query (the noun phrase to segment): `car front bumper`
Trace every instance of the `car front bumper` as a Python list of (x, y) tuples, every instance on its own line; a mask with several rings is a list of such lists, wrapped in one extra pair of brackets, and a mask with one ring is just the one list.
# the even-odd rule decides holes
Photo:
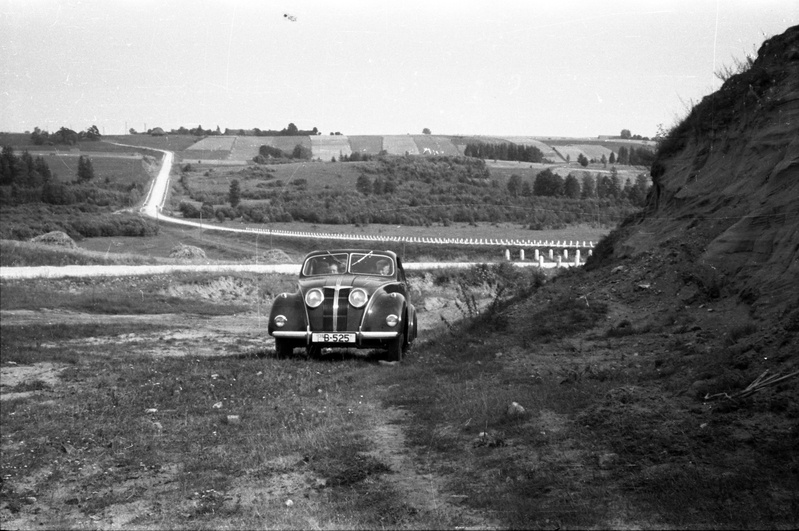
[[(380, 342), (397, 338), (399, 335), (399, 331), (360, 331), (348, 333), (354, 333), (356, 338), (355, 345), (370, 344), (376, 342)], [(312, 334), (315, 333), (310, 330), (302, 331), (292, 331), (274, 330), (271, 334), (276, 338), (289, 339), (297, 341), (301, 341), (307, 344), (312, 344)], [(342, 331), (337, 332), (326, 332), (329, 333), (342, 333)], [(346, 343), (340, 343), (341, 346), (346, 346)], [(321, 343), (313, 343), (316, 344), (323, 344)]]

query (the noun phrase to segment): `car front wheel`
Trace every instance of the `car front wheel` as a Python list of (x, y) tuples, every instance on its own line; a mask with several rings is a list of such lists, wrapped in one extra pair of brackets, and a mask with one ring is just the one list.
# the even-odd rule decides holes
[(389, 361), (396, 361), (398, 362), (402, 360), (403, 352), (403, 346), (405, 342), (406, 332), (403, 328), (403, 332), (390, 342), (388, 346), (388, 357)]
[(293, 345), (288, 341), (284, 339), (279, 339), (275, 338), (275, 348), (276, 354), (278, 358), (283, 358), (290, 357), (293, 352)]

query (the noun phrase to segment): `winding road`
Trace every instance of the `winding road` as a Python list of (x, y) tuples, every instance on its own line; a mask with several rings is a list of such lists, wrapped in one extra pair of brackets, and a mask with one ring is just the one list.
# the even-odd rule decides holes
[[(163, 152), (164, 156), (158, 173), (153, 180), (140, 210), (142, 214), (159, 221), (211, 230), (244, 233), (264, 233), (290, 237), (338, 240), (358, 240), (379, 242), (394, 241), (411, 243), (477, 245), (491, 245), (501, 247), (514, 247), (575, 249), (578, 258), (580, 249), (589, 250), (593, 248), (593, 242), (576, 242), (447, 238), (390, 236), (352, 235), (329, 233), (301, 232), (254, 228), (236, 228), (187, 220), (164, 215), (163, 208), (169, 187), (171, 169), (174, 162), (174, 152), (148, 147), (147, 149)], [(87, 277), (164, 274), (176, 271), (211, 272), (239, 271), (271, 273), (298, 274), (300, 264), (224, 264), (206, 265), (174, 264), (176, 265), (106, 266), (91, 265), (75, 266), (0, 267), (0, 279)], [(407, 270), (416, 270), (468, 268), (479, 262), (418, 262), (404, 264)], [(569, 267), (577, 264), (570, 260), (544, 261), (542, 255), (538, 261), (512, 262), (519, 267), (537, 267), (546, 268)], [(142, 146), (108, 142), (119, 146), (138, 149), (146, 148)]]

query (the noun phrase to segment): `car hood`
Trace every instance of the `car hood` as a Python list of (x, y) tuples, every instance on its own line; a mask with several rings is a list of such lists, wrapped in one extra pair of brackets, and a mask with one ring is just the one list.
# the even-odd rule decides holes
[(353, 275), (344, 274), (346, 275), (331, 275), (308, 278), (303, 279), (299, 281), (299, 286), (304, 295), (308, 290), (315, 288), (332, 287), (358, 287), (364, 289), (370, 294), (382, 286), (397, 282), (392, 278), (384, 277)]

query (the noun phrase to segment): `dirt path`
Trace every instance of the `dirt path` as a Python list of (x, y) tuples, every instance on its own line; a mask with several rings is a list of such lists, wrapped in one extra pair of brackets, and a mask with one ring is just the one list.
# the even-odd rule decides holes
[(456, 529), (497, 529), (502, 526), (497, 522), (488, 521), (485, 517), (460, 505), (465, 500), (465, 496), (450, 493), (447, 488), (447, 479), (427, 470), (422, 458), (414, 453), (407, 445), (403, 426), (414, 421), (405, 410), (394, 408), (374, 409), (375, 424), (368, 430), (368, 436), (375, 445), (375, 449), (369, 454), (389, 467), (392, 473), (382, 476), (382, 481), (386, 482), (396, 491), (402, 494), (404, 504), (425, 515), (435, 522), (455, 522)]

